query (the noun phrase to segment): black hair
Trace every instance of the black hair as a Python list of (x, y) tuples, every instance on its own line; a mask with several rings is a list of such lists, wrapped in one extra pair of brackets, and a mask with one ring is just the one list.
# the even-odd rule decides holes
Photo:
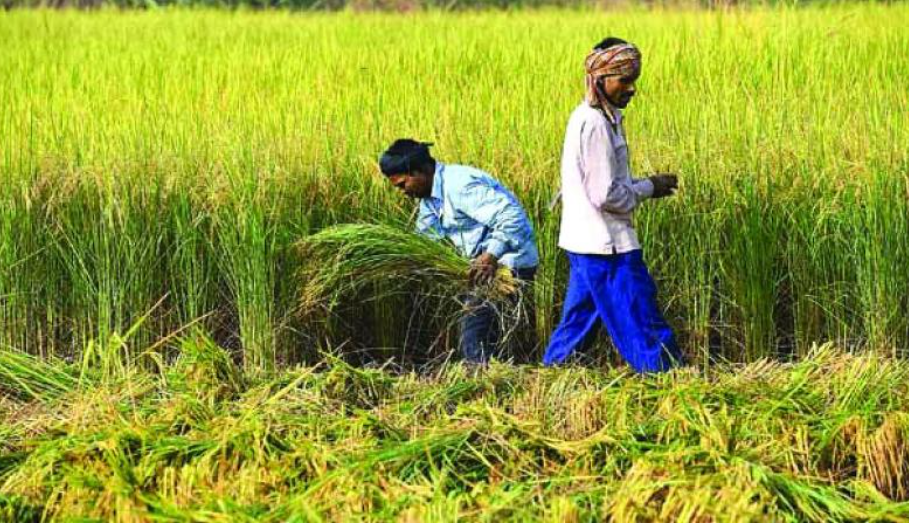
[(602, 50), (616, 45), (629, 43), (627, 41), (617, 37), (609, 36), (594, 46), (594, 50)]
[(381, 171), (388, 176), (416, 171), (428, 175), (432, 174), (435, 169), (436, 162), (429, 152), (429, 147), (434, 144), (426, 142), (421, 142), (408, 138), (402, 138), (394, 141), (381, 156), (379, 162)]

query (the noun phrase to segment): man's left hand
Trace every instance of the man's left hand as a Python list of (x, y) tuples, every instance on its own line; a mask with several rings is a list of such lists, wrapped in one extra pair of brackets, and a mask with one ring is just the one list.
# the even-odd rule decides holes
[(656, 199), (672, 196), (678, 187), (678, 179), (677, 175), (668, 173), (659, 173), (648, 177), (653, 185), (653, 190), (652, 197)]
[(486, 284), (492, 281), (495, 277), (498, 267), (498, 261), (496, 257), (489, 253), (483, 253), (472, 261), (468, 275), (471, 285)]

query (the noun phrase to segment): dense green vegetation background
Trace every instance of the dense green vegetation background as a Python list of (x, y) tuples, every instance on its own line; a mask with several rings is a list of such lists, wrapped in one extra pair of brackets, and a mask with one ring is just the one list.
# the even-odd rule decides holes
[(840, 0), (0, 0), (0, 8), (65, 8), (88, 9), (110, 8), (133, 9), (157, 9), (163, 7), (194, 7), (228, 9), (250, 9), (254, 10), (273, 9), (299, 11), (387, 11), (404, 12), (428, 10), (455, 11), (466, 10), (518, 10), (543, 7), (597, 9), (626, 8), (632, 6), (682, 8), (733, 8), (739, 6), (770, 6), (781, 5), (793, 7), (800, 6), (838, 4)]
[[(909, 517), (909, 321), (909, 115), (909, 5), (849, 4), (829, 7), (679, 10), (356, 13), (231, 12), (198, 10), (0, 11), (0, 521), (833, 521), (906, 521)], [(683, 188), (675, 198), (645, 203), (637, 217), (647, 259), (660, 284), (661, 302), (694, 365), (662, 375), (635, 376), (622, 366), (546, 368), (496, 363), (486, 370), (431, 365), (416, 372), (364, 364), (375, 360), (412, 364), (447, 355), (455, 340), (451, 319), (408, 281), (405, 294), (387, 295), (399, 286), (374, 278), (360, 296), (349, 296), (329, 318), (300, 311), (299, 239), (333, 224), (355, 222), (409, 229), (415, 205), (392, 190), (376, 170), (376, 154), (399, 135), (434, 141), (439, 159), (485, 168), (512, 187), (533, 217), (543, 261), (536, 287), (537, 330), (511, 348), (518, 358), (536, 363), (558, 314), (568, 268), (556, 245), (559, 215), (546, 207), (557, 188), (563, 127), (582, 94), (582, 60), (588, 48), (608, 33), (626, 37), (644, 49), (644, 75), (626, 120), (635, 171), (677, 171)], [(439, 255), (419, 242), (408, 242), (427, 260)], [(455, 273), (464, 261), (447, 257), (443, 274)], [(413, 330), (414, 317), (431, 319), (423, 331)], [(612, 356), (604, 338), (593, 356)]]
[[(353, 221), (407, 223), (415, 206), (390, 189), (374, 165), (378, 152), (399, 135), (434, 141), (440, 160), (473, 164), (489, 171), (512, 187), (532, 215), (542, 256), (542, 277), (535, 291), (539, 308), (538, 339), (544, 343), (558, 315), (566, 271), (565, 257), (557, 248), (558, 214), (545, 208), (558, 186), (560, 148), (567, 116), (583, 95), (582, 59), (591, 45), (607, 34), (624, 36), (644, 49), (644, 72), (635, 101), (625, 115), (635, 171), (677, 171), (683, 186), (677, 198), (645, 204), (636, 219), (667, 313), (688, 353), (699, 363), (716, 356), (744, 362), (763, 356), (802, 354), (819, 339), (895, 352), (909, 344), (909, 243), (909, 169), (908, 7), (865, 4), (803, 9), (769, 8), (716, 12), (672, 11), (373, 14), (314, 14), (175, 11), (137, 12), (9, 11), (0, 18), (0, 341), (30, 353), (71, 355), (114, 332), (124, 333), (149, 311), (130, 341), (139, 349), (194, 321), (255, 369), (307, 357), (326, 344), (369, 349), (374, 356), (426, 355), (450, 347), (452, 337), (406, 337), (413, 298), (353, 305), (324, 326), (293, 315), (297, 296), (295, 240), (329, 224)], [(532, 359), (538, 349), (521, 348)]]

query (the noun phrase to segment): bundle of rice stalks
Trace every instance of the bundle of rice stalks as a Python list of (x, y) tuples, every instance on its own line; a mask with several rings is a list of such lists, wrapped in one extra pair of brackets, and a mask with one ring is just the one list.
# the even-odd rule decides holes
[(198, 332), (182, 340), (180, 344), (180, 356), (170, 371), (168, 380), (173, 388), (191, 392), (197, 399), (219, 400), (233, 398), (241, 393), (246, 387), (244, 376), (227, 351), (218, 345), (202, 332)]
[[(321, 309), (331, 311), (345, 298), (357, 297), (363, 300), (377, 300), (390, 295), (419, 290), (425, 295), (437, 296), (442, 301), (453, 300), (471, 290), (495, 301), (514, 296), (519, 291), (516, 280), (507, 268), (501, 267), (493, 281), (472, 289), (468, 275), (470, 262), (455, 251), (451, 246), (417, 234), (385, 225), (363, 224), (344, 224), (327, 228), (302, 240), (297, 244), (304, 263), (300, 275), (302, 284), (300, 302), (301, 310), (305, 314)], [(364, 291), (372, 294), (364, 296)]]
[(0, 394), (4, 394), (25, 400), (33, 400), (48, 401), (72, 390), (78, 385), (79, 380), (75, 372), (63, 362), (42, 359), (16, 350), (0, 348)]

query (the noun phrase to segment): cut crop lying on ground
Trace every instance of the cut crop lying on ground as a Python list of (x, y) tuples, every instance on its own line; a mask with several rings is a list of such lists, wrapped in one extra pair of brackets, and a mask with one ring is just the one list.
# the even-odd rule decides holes
[(455, 364), (430, 377), (354, 368), (329, 355), (316, 367), (300, 367), (275, 374), (246, 375), (223, 350), (199, 335), (182, 342), (179, 359), (153, 373), (137, 370), (110, 382), (92, 371), (54, 363), (56, 374), (69, 376), (52, 395), (36, 394), (46, 381), (10, 366), (0, 372), (0, 519), (169, 521), (274, 520), (388, 521), (441, 520), (748, 521), (907, 520), (909, 512), (909, 364), (869, 354), (854, 356), (821, 346), (802, 362), (785, 364), (762, 361), (744, 366), (718, 367), (705, 376), (690, 368), (659, 376), (640, 377), (622, 372), (572, 368), (553, 370), (497, 364), (478, 376)]

